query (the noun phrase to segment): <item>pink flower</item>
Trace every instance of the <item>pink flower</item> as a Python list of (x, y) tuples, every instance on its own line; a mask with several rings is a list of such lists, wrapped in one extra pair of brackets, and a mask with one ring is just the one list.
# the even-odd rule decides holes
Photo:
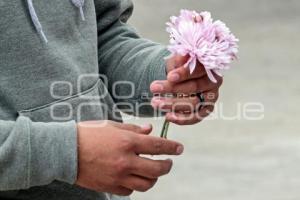
[(171, 56), (176, 55), (189, 56), (189, 59), (185, 65), (185, 67), (189, 67), (191, 74), (195, 69), (198, 61), (204, 66), (208, 76), (212, 82), (217, 82), (217, 81), (214, 75), (222, 76), (221, 72), (230, 68), (229, 64), (235, 59), (237, 58), (238, 48), (237, 44), (239, 40), (233, 35), (223, 22), (219, 21), (213, 21), (209, 12), (204, 12), (198, 13), (195, 11), (181, 10), (180, 16), (176, 17), (174, 16), (170, 18), (171, 22), (167, 23), (167, 30), (170, 34), (171, 39), (168, 48), (171, 52)]

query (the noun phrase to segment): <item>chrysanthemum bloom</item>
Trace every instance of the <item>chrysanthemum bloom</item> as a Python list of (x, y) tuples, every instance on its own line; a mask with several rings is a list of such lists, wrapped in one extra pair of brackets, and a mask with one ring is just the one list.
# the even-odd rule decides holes
[(208, 76), (212, 82), (217, 82), (217, 81), (214, 75), (222, 76), (221, 72), (224, 70), (229, 69), (229, 65), (237, 56), (238, 50), (238, 46), (237, 44), (238, 40), (230, 31), (223, 22), (219, 21), (220, 20), (214, 22), (209, 12), (204, 12), (198, 13), (194, 11), (185, 10), (181, 10), (180, 16), (176, 17), (175, 16), (171, 17), (171, 22), (167, 23), (167, 30), (170, 34), (171, 40), (168, 48), (172, 55), (176, 55), (189, 56), (189, 59), (185, 65), (185, 67), (189, 67), (191, 74), (195, 69), (198, 61), (204, 66)]

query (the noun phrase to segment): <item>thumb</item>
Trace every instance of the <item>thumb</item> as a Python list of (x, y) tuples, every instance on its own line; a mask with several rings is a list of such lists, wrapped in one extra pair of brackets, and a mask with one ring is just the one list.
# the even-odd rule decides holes
[(175, 55), (167, 59), (166, 63), (167, 65), (167, 73), (168, 73), (177, 68), (183, 67), (184, 64), (188, 61), (189, 57), (188, 55), (184, 56), (178, 55), (179, 54)]

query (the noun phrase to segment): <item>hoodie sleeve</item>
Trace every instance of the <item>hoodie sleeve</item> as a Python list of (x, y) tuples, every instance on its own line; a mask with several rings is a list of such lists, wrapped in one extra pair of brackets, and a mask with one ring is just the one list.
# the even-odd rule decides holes
[[(115, 101), (123, 111), (133, 110), (133, 113), (128, 112), (126, 113), (142, 116), (153, 116), (153, 110), (149, 102), (151, 96), (150, 87), (151, 82), (155, 80), (166, 80), (166, 66), (164, 58), (169, 55), (169, 51), (162, 45), (140, 37), (132, 27), (126, 23), (132, 12), (133, 7), (131, 1), (127, 0), (121, 0), (118, 6), (111, 7), (107, 6), (106, 11), (101, 11), (105, 5), (97, 4), (97, 0), (96, 1), (96, 6), (98, 26), (98, 42), (100, 74), (104, 74), (108, 80), (108, 87)], [(113, 24), (105, 24), (106, 20), (101, 20), (104, 15), (110, 15), (113, 20)]]
[(77, 135), (75, 122), (55, 123), (48, 123), (32, 122), (28, 117), (20, 117), (15, 121), (4, 121), (0, 120), (0, 191), (27, 189), (31, 187), (45, 185), (49, 184), (55, 180), (57, 180), (73, 184), (77, 177)]

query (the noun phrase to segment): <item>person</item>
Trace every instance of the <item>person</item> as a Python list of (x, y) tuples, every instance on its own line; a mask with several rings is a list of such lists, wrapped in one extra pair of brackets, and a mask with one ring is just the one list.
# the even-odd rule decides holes
[[(209, 81), (204, 69), (200, 65), (192, 75), (182, 66), (187, 58), (178, 56), (167, 59), (167, 65), (164, 59), (169, 53), (165, 46), (140, 37), (133, 28), (126, 23), (133, 10), (133, 3), (129, 0), (43, 0), (37, 1), (27, 0), (25, 1), (1, 1), (0, 6), (0, 162), (0, 199), (58, 200), (63, 199), (96, 199), (100, 200), (113, 199), (126, 199), (134, 191), (146, 191), (155, 185), (159, 177), (168, 174), (172, 166), (172, 160), (153, 160), (139, 155), (180, 155), (183, 151), (183, 145), (178, 142), (148, 135), (153, 131), (151, 125), (139, 126), (131, 124), (123, 124), (120, 115), (120, 111), (140, 116), (153, 116), (157, 108), (167, 110), (177, 103), (184, 103), (166, 113), (167, 120), (180, 125), (189, 125), (202, 121), (198, 116), (205, 117), (212, 111), (218, 96), (218, 90), (222, 83), (221, 77), (216, 85)], [(187, 98), (161, 98), (156, 95), (187, 93), (203, 93), (205, 100), (211, 104), (189, 113), (190, 107), (184, 104), (196, 106), (199, 102), (197, 95)], [(157, 94), (152, 98), (143, 98), (144, 94)], [(213, 94), (213, 98), (206, 98), (209, 94)]]

